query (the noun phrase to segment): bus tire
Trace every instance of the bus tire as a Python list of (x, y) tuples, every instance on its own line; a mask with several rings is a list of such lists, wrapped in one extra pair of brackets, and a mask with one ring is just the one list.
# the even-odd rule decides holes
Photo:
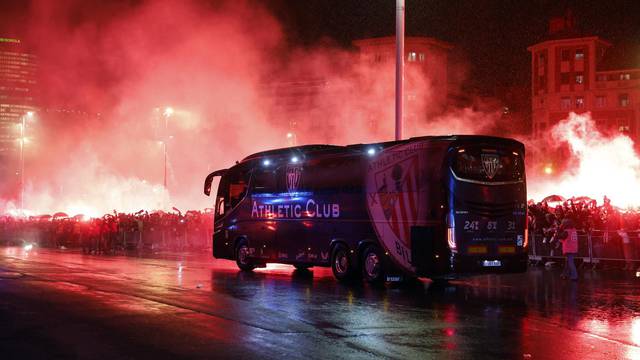
[(354, 276), (355, 270), (354, 272), (353, 266), (348, 248), (342, 244), (335, 245), (331, 254), (331, 267), (335, 278), (340, 281), (344, 281), (351, 280)]
[(248, 258), (249, 254), (247, 242), (245, 239), (240, 239), (237, 244), (235, 251), (235, 255), (236, 263), (240, 270), (245, 271), (252, 271), (255, 267), (255, 265), (251, 263)]
[(365, 280), (370, 283), (380, 283), (384, 282), (385, 276), (384, 270), (382, 253), (379, 247), (373, 244), (367, 246), (363, 252), (361, 259), (362, 259), (361, 264), (362, 275)]

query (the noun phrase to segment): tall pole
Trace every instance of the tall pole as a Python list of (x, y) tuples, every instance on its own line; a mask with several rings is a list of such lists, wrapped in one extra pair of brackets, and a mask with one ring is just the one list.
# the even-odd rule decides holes
[(396, 85), (395, 112), (395, 140), (402, 140), (403, 99), (404, 67), (404, 24), (405, 0), (396, 0)]
[(164, 114), (165, 120), (165, 131), (163, 144), (164, 150), (164, 181), (163, 181), (165, 192), (168, 191), (167, 186), (167, 151), (168, 131), (168, 114)]
[(25, 135), (26, 117), (23, 115), (21, 119), (22, 120), (20, 136), (21, 136), (20, 141), (20, 206), (22, 214), (24, 215), (24, 147)]

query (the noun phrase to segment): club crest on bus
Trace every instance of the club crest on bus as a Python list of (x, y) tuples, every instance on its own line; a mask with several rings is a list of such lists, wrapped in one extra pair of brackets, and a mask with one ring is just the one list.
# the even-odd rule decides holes
[(302, 172), (302, 168), (299, 166), (287, 166), (286, 171), (286, 179), (287, 191), (290, 193), (296, 192), (299, 188), (301, 179)]
[(398, 239), (408, 245), (408, 240), (410, 236), (410, 221), (415, 218), (417, 213), (416, 187), (415, 180), (417, 168), (417, 157), (412, 157), (383, 170), (376, 175), (380, 202), (385, 218), (389, 222), (391, 229)]
[(368, 207), (374, 226), (383, 246), (395, 262), (407, 271), (412, 271), (410, 255), (411, 240), (411, 226), (415, 225), (418, 218), (419, 206), (419, 184), (420, 162), (419, 152), (404, 146), (399, 146), (390, 151), (382, 152), (380, 156), (369, 165), (367, 191), (373, 195), (368, 197)]
[(499, 156), (495, 154), (481, 154), (482, 165), (486, 176), (490, 181), (495, 176), (500, 165)]

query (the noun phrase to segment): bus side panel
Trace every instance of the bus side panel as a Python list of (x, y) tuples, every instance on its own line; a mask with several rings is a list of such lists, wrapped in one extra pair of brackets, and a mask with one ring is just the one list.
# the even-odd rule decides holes
[(352, 250), (357, 249), (358, 242), (371, 236), (371, 229), (366, 210), (363, 186), (366, 161), (361, 155), (320, 158), (308, 161), (300, 170), (301, 178), (295, 192), (289, 195), (284, 192), (281, 204), (300, 204), (302, 217), (293, 219), (286, 218), (279, 221), (277, 240), (279, 261), (285, 259), (289, 262), (311, 265), (330, 265), (331, 243), (336, 239), (343, 242)]
[[(416, 274), (416, 266), (411, 262), (419, 257), (425, 261), (423, 256), (412, 254), (422, 248), (427, 249), (427, 244), (412, 245), (412, 241), (425, 242), (442, 242), (442, 238), (434, 235), (431, 239), (426, 238), (427, 231), (421, 234), (418, 230), (416, 237), (412, 237), (412, 227), (422, 227), (435, 226), (436, 230), (443, 227), (444, 219), (444, 193), (442, 169), (448, 143), (421, 141), (394, 146), (383, 151), (370, 160), (367, 172), (367, 205), (371, 221), (375, 228), (379, 242), (394, 263), (403, 271), (410, 274)], [(439, 234), (439, 230), (432, 233)]]

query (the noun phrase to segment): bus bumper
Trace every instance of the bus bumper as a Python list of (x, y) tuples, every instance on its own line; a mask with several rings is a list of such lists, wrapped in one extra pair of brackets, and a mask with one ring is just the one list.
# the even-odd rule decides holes
[(526, 272), (528, 264), (528, 257), (526, 253), (509, 256), (481, 257), (455, 254), (451, 254), (449, 258), (439, 262), (435, 262), (427, 269), (423, 269), (419, 271), (418, 276), (452, 279), (474, 275), (483, 274), (492, 274), (521, 273)]
[(519, 273), (526, 272), (528, 263), (528, 255), (523, 253), (507, 257), (503, 256), (499, 257), (482, 257), (460, 256), (456, 254), (451, 257), (451, 272), (456, 274), (479, 273)]

